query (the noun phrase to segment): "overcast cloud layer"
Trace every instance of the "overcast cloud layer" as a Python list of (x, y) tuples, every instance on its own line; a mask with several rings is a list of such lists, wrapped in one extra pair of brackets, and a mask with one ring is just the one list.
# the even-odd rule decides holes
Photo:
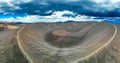
[(0, 0), (0, 14), (20, 14), (35, 15), (45, 16), (52, 15), (54, 12), (68, 10), (66, 11), (70, 11), (74, 13), (76, 14), (71, 17), (73, 17), (79, 15), (95, 16), (104, 17), (120, 17), (120, 0)]

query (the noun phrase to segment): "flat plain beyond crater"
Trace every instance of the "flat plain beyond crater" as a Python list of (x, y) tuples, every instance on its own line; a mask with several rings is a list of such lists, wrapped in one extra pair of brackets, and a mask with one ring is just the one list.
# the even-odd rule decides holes
[(0, 31), (0, 63), (120, 63), (120, 25), (111, 24), (103, 22), (65, 22), (63, 23), (41, 23), (27, 24), (24, 26), (20, 26), (20, 28), (16, 29), (11, 29), (3, 31)]

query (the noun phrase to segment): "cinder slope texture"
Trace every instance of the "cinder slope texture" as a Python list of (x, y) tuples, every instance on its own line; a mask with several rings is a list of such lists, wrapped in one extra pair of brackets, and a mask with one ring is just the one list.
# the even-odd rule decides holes
[[(0, 33), (0, 37), (4, 37), (0, 39), (6, 40), (8, 41), (0, 41), (0, 61), (3, 61), (1, 63), (120, 63), (120, 38), (120, 25), (115, 25), (102, 22), (101, 23), (93, 22), (67, 22), (65, 23), (44, 23), (30, 24), (23, 27), (17, 31), (5, 32), (3, 32), (7, 34)], [(2, 49), (7, 49), (7, 51), (6, 51)], [(8, 62), (8, 60), (10, 61), (14, 61), (12, 62)], [(6, 39), (8, 38), (12, 38), (11, 39)], [(13, 45), (15, 46), (17, 47), (13, 47)], [(4, 53), (1, 52), (5, 51), (4, 52)], [(15, 61), (18, 60), (17, 62)], [(18, 55), (19, 53), (19, 57)], [(6, 47), (3, 47), (4, 46)], [(12, 59), (13, 58), (15, 59)]]
[(28, 63), (28, 62), (21, 52), (17, 44), (17, 39), (15, 37), (17, 30), (8, 30), (6, 31), (1, 31), (0, 34), (0, 63)]

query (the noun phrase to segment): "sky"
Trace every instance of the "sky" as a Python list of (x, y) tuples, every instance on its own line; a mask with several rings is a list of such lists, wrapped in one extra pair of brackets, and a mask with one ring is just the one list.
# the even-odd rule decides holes
[(71, 20), (76, 21), (110, 21), (114, 22), (112, 21), (118, 21), (116, 22), (120, 21), (120, 0), (0, 0), (0, 21), (18, 22), (55, 22), (62, 21), (62, 22)]

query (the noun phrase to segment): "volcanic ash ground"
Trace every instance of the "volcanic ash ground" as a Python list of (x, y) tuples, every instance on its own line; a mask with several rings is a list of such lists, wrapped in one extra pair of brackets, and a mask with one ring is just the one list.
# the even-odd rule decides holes
[(24, 26), (19, 29), (15, 30), (10, 30), (0, 31), (0, 63), (120, 63), (120, 25), (115, 25), (102, 22), (101, 23), (93, 22), (66, 22), (64, 23), (43, 23), (29, 24)]

